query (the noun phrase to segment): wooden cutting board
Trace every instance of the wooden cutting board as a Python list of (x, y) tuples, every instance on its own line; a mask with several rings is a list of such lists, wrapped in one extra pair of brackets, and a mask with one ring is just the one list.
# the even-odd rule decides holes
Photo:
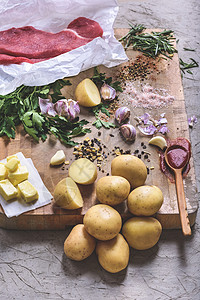
[[(92, 132), (87, 135), (91, 139), (95, 137), (101, 139), (101, 143), (105, 146), (105, 152), (108, 154), (102, 168), (104, 172), (98, 171), (98, 178), (110, 173), (110, 162), (114, 158), (113, 151), (115, 147), (119, 147), (124, 150), (131, 150), (131, 154), (136, 150), (143, 151), (141, 143), (143, 143), (148, 147), (144, 150), (150, 152), (150, 161), (144, 160), (150, 171), (145, 184), (154, 184), (162, 189), (164, 196), (164, 203), (156, 216), (165, 229), (180, 228), (180, 220), (178, 210), (175, 184), (170, 182), (166, 176), (160, 171), (159, 162), (159, 155), (156, 147), (148, 145), (149, 137), (142, 136), (137, 130), (137, 137), (134, 143), (128, 144), (123, 141), (119, 133), (119, 129), (104, 129), (98, 130), (91, 124), (94, 119), (93, 114), (87, 109), (81, 108), (81, 117), (90, 121), (90, 125)], [(130, 121), (133, 125), (137, 125), (134, 116), (139, 116), (146, 112), (150, 113), (157, 120), (162, 112), (166, 114), (169, 130), (168, 138), (184, 137), (189, 139), (189, 132), (183, 90), (179, 65), (179, 59), (176, 53), (171, 60), (162, 60), (151, 61), (152, 71), (147, 80), (135, 82), (135, 85), (148, 83), (155, 88), (164, 89), (175, 98), (174, 102), (167, 107), (147, 109), (143, 107), (133, 108), (130, 103), (124, 102), (121, 104), (128, 105), (131, 109), (131, 116)], [(15, 140), (10, 140), (6, 137), (0, 138), (0, 159), (20, 151), (23, 152), (24, 156), (32, 158), (33, 162), (49, 191), (53, 194), (54, 188), (57, 183), (68, 175), (68, 166), (60, 167), (51, 167), (49, 164), (51, 158), (57, 150), (63, 149), (67, 158), (70, 162), (74, 161), (73, 148), (69, 148), (63, 145), (53, 137), (49, 137), (47, 141), (36, 143), (25, 133), (22, 127), (18, 127)], [(81, 222), (85, 213), (90, 207), (98, 202), (95, 193), (95, 184), (87, 186), (79, 186), (84, 200), (84, 205), (82, 209), (71, 211), (65, 210), (58, 207), (52, 203), (48, 205), (21, 215), (17, 217), (7, 218), (0, 207), (0, 227), (9, 229), (28, 230), (63, 230), (69, 225), (74, 225)], [(191, 225), (195, 222), (198, 206), (198, 201), (196, 197), (196, 186), (193, 160), (192, 157), (190, 161), (191, 167), (190, 172), (184, 180), (187, 206)], [(103, 66), (99, 67), (99, 71), (105, 72), (107, 76), (111, 76), (116, 79), (122, 67), (134, 62), (142, 54), (128, 49), (127, 54), (131, 61), (114, 68), (108, 69)], [(74, 91), (77, 84), (83, 79), (93, 75), (94, 70), (90, 69), (70, 79), (72, 86), (68, 86), (63, 90), (63, 94), (68, 98), (74, 98)], [(126, 201), (115, 208), (121, 213), (124, 220), (131, 216), (127, 209)], [(114, 33), (118, 39), (128, 31), (125, 29), (117, 29)], [(85, 137), (78, 137), (75, 141), (82, 142)], [(119, 95), (119, 104), (123, 97)]]

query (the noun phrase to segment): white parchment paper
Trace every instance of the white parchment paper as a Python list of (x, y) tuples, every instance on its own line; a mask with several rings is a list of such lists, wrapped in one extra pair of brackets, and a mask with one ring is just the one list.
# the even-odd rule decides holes
[[(24, 201), (18, 201), (16, 200), (12, 202), (7, 202), (0, 194), (0, 203), (7, 217), (11, 217), (20, 215), (21, 214), (43, 206), (48, 204), (51, 203), (51, 200), (53, 197), (45, 186), (40, 176), (31, 159), (29, 158), (25, 158), (22, 152), (21, 152), (16, 153), (16, 154), (20, 161), (21, 165), (25, 165), (27, 167), (29, 174), (28, 181), (37, 189), (39, 196), (38, 200), (34, 203), (27, 203)], [(4, 159), (0, 161), (1, 162), (5, 163), (7, 159)]]
[(114, 38), (113, 24), (118, 12), (117, 2), (113, 0), (26, 0), (0, 0), (0, 31), (8, 29), (12, 27), (20, 27), (30, 25), (42, 30), (54, 32), (58, 32), (66, 28), (71, 21), (78, 17), (85, 17), (90, 18), (98, 22), (101, 26), (103, 30), (103, 38), (99, 37), (87, 44), (69, 52), (48, 60), (34, 64), (24, 63), (19, 65), (13, 64), (6, 66), (0, 64), (0, 94), (4, 95), (13, 91), (22, 84), (31, 86), (48, 84), (58, 79), (77, 75), (80, 72), (95, 66), (104, 65), (107, 67), (112, 67), (120, 64), (128, 60), (122, 45)]

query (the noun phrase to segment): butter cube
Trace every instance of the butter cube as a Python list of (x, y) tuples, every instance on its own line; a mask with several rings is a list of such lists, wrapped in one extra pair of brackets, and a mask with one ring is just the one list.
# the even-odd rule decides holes
[(15, 155), (11, 155), (7, 157), (7, 163), (10, 159), (14, 158), (18, 159), (19, 163), (20, 162), (17, 156)]
[(0, 180), (6, 179), (8, 174), (8, 172), (6, 168), (4, 163), (0, 163)]
[(38, 199), (39, 196), (37, 191), (35, 187), (27, 180), (24, 181), (18, 184), (18, 188), (22, 197), (26, 202), (30, 202)]
[(16, 198), (18, 195), (18, 191), (8, 179), (5, 179), (0, 181), (0, 193), (2, 196), (6, 201)]
[(9, 172), (8, 174), (8, 178), (14, 186), (27, 179), (29, 174), (26, 166), (23, 166), (19, 165), (16, 171), (12, 172)]
[(9, 159), (5, 165), (5, 166), (8, 170), (8, 171), (12, 172), (16, 171), (16, 170), (18, 167), (19, 162), (18, 158), (12, 157), (14, 158)]

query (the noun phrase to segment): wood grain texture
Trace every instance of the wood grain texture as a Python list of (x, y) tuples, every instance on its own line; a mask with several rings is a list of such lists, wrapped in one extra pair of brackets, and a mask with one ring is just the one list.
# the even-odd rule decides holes
[[(175, 184), (170, 182), (164, 174), (160, 171), (159, 162), (159, 155), (156, 147), (148, 145), (149, 138), (142, 136), (138, 131), (136, 141), (132, 144), (126, 144), (122, 139), (117, 129), (101, 129), (101, 141), (107, 148), (105, 150), (111, 153), (104, 162), (103, 168), (104, 173), (98, 171), (98, 178), (99, 178), (110, 172), (110, 163), (114, 156), (112, 156), (112, 150), (116, 146), (132, 152), (137, 149), (141, 149), (141, 141), (147, 145), (147, 151), (151, 153), (150, 162), (145, 162), (148, 167), (153, 167), (147, 179), (146, 184), (152, 184), (160, 187), (164, 195), (164, 202), (160, 210), (156, 216), (161, 223), (163, 227), (169, 229), (181, 227), (177, 201)], [(156, 88), (163, 88), (167, 90), (169, 94), (175, 97), (173, 104), (162, 109), (152, 108), (150, 112), (142, 107), (136, 108), (132, 108), (130, 103), (128, 104), (131, 110), (131, 115), (130, 122), (135, 126), (134, 116), (143, 114), (145, 111), (150, 113), (155, 118), (159, 118), (160, 114), (165, 112), (170, 132), (168, 138), (184, 137), (189, 139), (189, 135), (186, 111), (180, 72), (178, 55), (176, 53), (172, 60), (156, 60), (157, 70), (150, 75), (147, 81), (150, 85)], [(63, 145), (51, 135), (46, 142), (35, 143), (19, 126), (15, 140), (10, 140), (5, 137), (0, 138), (0, 159), (20, 151), (27, 157), (31, 157), (35, 166), (49, 191), (53, 193), (55, 185), (62, 179), (68, 175), (68, 168), (66, 165), (64, 170), (60, 167), (51, 167), (49, 164), (51, 158), (57, 150), (63, 149), (70, 163), (74, 160), (73, 149)], [(22, 215), (8, 219), (0, 207), (0, 226), (7, 229), (32, 230), (63, 230), (69, 225), (73, 225), (82, 222), (83, 217), (88, 208), (97, 203), (95, 192), (95, 184), (84, 187), (79, 185), (84, 201), (84, 205), (82, 209), (73, 211), (69, 211), (59, 208), (53, 203)], [(198, 202), (196, 198), (196, 184), (192, 157), (190, 161), (191, 167), (190, 172), (184, 180), (184, 185), (188, 212), (191, 226), (194, 224), (198, 207)], [(68, 86), (63, 90), (63, 94), (69, 98), (74, 98), (74, 91), (77, 84), (83, 79), (93, 75), (93, 69), (90, 69), (71, 79), (72, 86)], [(109, 69), (102, 66), (98, 69), (110, 76), (116, 77), (122, 65)], [(121, 213), (124, 220), (132, 216), (128, 213), (126, 201), (115, 208)], [(89, 109), (81, 108), (81, 116), (92, 122), (94, 118)], [(128, 49), (127, 54), (133, 62), (140, 53)], [(119, 29), (115, 31), (117, 38), (126, 33), (127, 29)], [(92, 126), (92, 132), (88, 135), (90, 138), (97, 137), (97, 130)], [(83, 136), (75, 139), (80, 142), (85, 138)], [(113, 134), (114, 138), (109, 135)]]

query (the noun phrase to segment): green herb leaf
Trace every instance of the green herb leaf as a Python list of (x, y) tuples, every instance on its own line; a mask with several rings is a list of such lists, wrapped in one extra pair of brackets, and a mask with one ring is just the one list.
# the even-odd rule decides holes
[(92, 125), (96, 126), (97, 129), (100, 129), (102, 126), (101, 120), (99, 119), (95, 120), (92, 124)]
[(96, 119), (92, 124), (92, 125), (96, 126), (97, 129), (99, 129), (103, 126), (104, 128), (108, 129), (112, 127), (113, 128), (115, 128), (115, 124), (113, 123), (104, 121), (98, 118), (97, 117), (97, 121)]

